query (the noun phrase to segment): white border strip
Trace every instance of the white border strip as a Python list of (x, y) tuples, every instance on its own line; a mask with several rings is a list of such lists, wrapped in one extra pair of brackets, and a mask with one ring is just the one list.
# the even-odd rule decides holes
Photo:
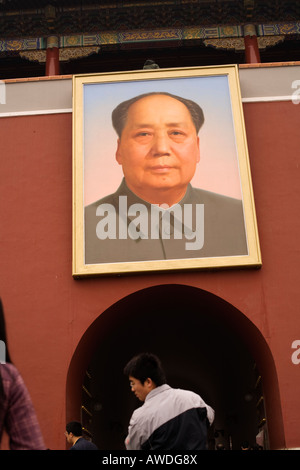
[[(21, 111), (2, 113), (0, 111), (0, 118), (5, 117), (12, 117), (23, 116), (38, 115), (57, 114), (68, 113), (72, 113), (72, 108), (67, 108), (65, 109), (53, 109), (26, 111)], [(291, 101), (295, 100), (295, 96), (289, 95), (285, 96), (264, 96), (258, 97), (242, 98), (243, 103), (265, 102), (284, 101)], [(0, 108), (1, 110), (1, 105)]]
[(282, 101), (291, 101), (295, 100), (295, 96), (289, 95), (285, 96), (268, 96), (256, 97), (246, 98), (242, 98), (242, 102), (246, 103), (249, 102), (263, 102)]
[(21, 111), (2, 113), (0, 111), (0, 118), (3, 117), (27, 116), (30, 115), (40, 115), (55, 114), (68, 113), (72, 113), (72, 108), (68, 108), (66, 109), (41, 110), (25, 111)]

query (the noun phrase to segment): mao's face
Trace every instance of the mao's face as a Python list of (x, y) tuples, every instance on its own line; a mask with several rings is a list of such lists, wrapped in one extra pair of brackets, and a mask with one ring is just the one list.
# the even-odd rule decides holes
[(171, 205), (180, 201), (184, 195), (188, 184), (191, 180), (195, 172), (196, 166), (199, 161), (199, 139), (189, 111), (183, 103), (171, 97), (164, 95), (153, 95), (141, 99), (133, 104), (129, 109), (127, 119), (121, 137), (118, 142), (116, 157), (118, 163), (122, 166), (127, 185), (138, 196), (151, 203)]

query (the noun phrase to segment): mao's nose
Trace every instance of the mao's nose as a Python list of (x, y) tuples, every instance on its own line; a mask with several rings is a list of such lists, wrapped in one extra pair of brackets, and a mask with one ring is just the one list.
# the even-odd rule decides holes
[(170, 153), (169, 140), (167, 133), (162, 132), (160, 133), (155, 134), (152, 143), (152, 152), (154, 156), (168, 155)]

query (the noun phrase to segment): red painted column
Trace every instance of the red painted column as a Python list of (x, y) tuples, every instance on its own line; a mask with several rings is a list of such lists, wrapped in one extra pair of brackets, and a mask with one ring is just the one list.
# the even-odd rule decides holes
[(46, 70), (45, 75), (48, 76), (59, 75), (60, 73), (59, 56), (59, 42), (57, 37), (52, 36), (47, 38), (46, 62)]
[(251, 25), (245, 25), (244, 28), (244, 33), (245, 53), (245, 57), (246, 63), (261, 63), (260, 56), (255, 26), (250, 24)]

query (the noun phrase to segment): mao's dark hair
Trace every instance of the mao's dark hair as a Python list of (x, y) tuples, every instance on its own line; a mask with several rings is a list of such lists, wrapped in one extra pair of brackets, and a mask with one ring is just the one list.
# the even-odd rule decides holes
[(130, 106), (141, 99), (149, 96), (158, 95), (165, 95), (175, 99), (179, 101), (185, 105), (190, 113), (191, 117), (196, 129), (197, 135), (204, 122), (204, 116), (202, 108), (198, 104), (191, 100), (183, 98), (179, 96), (170, 93), (164, 92), (151, 92), (136, 96), (119, 104), (112, 112), (112, 123), (115, 130), (119, 138), (120, 138), (125, 125), (128, 113)]

